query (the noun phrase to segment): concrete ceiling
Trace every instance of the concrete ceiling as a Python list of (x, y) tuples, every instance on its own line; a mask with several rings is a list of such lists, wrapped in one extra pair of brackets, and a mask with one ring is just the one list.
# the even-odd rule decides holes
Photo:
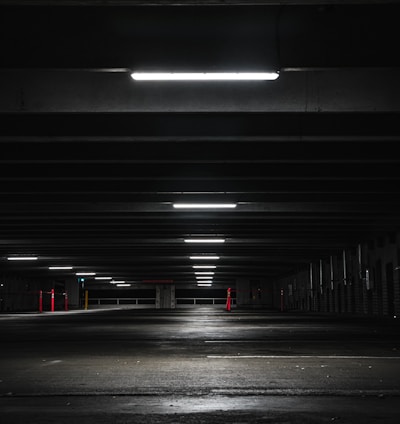
[[(0, 1), (0, 243), (1, 273), (49, 277), (49, 265), (73, 265), (77, 271), (90, 271), (134, 281), (171, 279), (178, 284), (194, 281), (189, 254), (215, 253), (221, 256), (216, 273), (216, 286), (242, 277), (274, 279), (361, 242), (400, 229), (399, 179), (400, 108), (398, 2), (269, 1), (178, 1), (147, 2), (131, 1), (54, 1), (40, 1)], [(280, 78), (274, 82), (140, 83), (130, 79), (131, 70), (279, 70)], [(176, 211), (172, 203), (189, 202), (238, 202), (237, 208), (229, 211)], [(226, 237), (224, 245), (189, 246), (182, 241), (187, 237), (205, 235)], [(30, 266), (6, 262), (7, 255), (34, 254), (41, 259)]]

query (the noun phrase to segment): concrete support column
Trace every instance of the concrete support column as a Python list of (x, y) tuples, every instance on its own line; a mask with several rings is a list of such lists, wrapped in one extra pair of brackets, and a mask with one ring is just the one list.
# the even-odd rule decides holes
[(175, 289), (175, 285), (169, 284), (157, 284), (156, 287), (156, 309), (175, 309), (176, 305)]
[(68, 278), (65, 283), (65, 290), (67, 291), (68, 295), (68, 300), (69, 308), (73, 309), (79, 307), (79, 283), (77, 282), (77, 278), (74, 277)]
[(274, 303), (274, 299), (273, 286), (266, 283), (265, 279), (236, 279), (236, 298), (237, 306), (257, 308), (272, 308)]
[(236, 302), (238, 307), (243, 306), (248, 306), (250, 302), (250, 284), (249, 280), (245, 279), (237, 279), (236, 282)]

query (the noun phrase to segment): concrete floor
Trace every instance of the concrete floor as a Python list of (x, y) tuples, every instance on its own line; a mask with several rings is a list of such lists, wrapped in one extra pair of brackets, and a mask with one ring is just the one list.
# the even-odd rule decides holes
[(292, 424), (337, 422), (344, 423), (398, 423), (400, 419), (400, 327), (398, 321), (331, 317), (319, 315), (301, 315), (235, 310), (229, 313), (220, 308), (200, 308), (174, 311), (130, 310), (87, 311), (62, 313), (0, 315), (0, 423), (69, 423), (73, 420), (90, 423), (279, 423)]

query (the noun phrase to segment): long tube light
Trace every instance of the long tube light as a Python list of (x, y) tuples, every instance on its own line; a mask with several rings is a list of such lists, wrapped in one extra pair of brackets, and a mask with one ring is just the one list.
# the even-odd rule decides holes
[(190, 259), (193, 260), (217, 260), (221, 258), (218, 256), (190, 256)]
[(198, 279), (212, 279), (213, 277), (213, 275), (207, 275), (203, 276), (195, 275), (195, 278)]
[(214, 269), (217, 267), (214, 265), (193, 265), (192, 267), (195, 269)]
[(78, 272), (74, 275), (81, 276), (93, 276), (97, 274), (94, 272)]
[(130, 284), (126, 284), (122, 283), (120, 284), (116, 284), (117, 287), (129, 287), (132, 285)]
[(198, 283), (197, 286), (200, 287), (210, 287), (213, 285), (210, 283)]
[(112, 280), (112, 277), (95, 277), (95, 280)]
[(216, 273), (212, 271), (198, 271), (200, 272), (195, 272), (195, 275), (213, 275)]
[(39, 257), (29, 256), (25, 257), (21, 256), (19, 257), (7, 257), (7, 260), (12, 261), (22, 261), (37, 260), (38, 258)]
[(173, 204), (173, 208), (178, 209), (232, 209), (237, 207), (237, 204), (233, 203), (223, 203), (217, 204), (205, 203), (201, 204), (201, 203), (197, 204), (193, 203), (186, 203), (176, 204), (177, 203)]
[(225, 239), (216, 239), (218, 238), (210, 239), (203, 239), (197, 238), (195, 239), (184, 239), (184, 242), (187, 243), (224, 243), (225, 241)]
[(218, 81), (255, 80), (259, 81), (272, 80), (276, 80), (280, 75), (276, 72), (239, 72), (223, 73), (225, 72), (217, 73), (160, 73), (134, 72), (130, 75), (134, 80), (141, 81)]
[(74, 268), (71, 266), (51, 266), (50, 265), (49, 270), (71, 270)]
[(124, 284), (126, 282), (121, 280), (116, 281), (118, 280), (113, 280), (109, 282), (112, 284), (118, 284), (116, 285), (120, 284)]

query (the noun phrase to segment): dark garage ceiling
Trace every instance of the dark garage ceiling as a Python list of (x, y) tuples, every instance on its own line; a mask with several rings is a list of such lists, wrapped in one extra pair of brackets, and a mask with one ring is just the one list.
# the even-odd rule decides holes
[[(178, 284), (194, 281), (190, 253), (215, 253), (220, 255), (214, 284), (229, 283), (238, 278), (265, 278), (269, 281), (372, 238), (397, 231), (400, 223), (399, 173), (400, 110), (398, 2), (372, 1), (339, 2), (319, 1), (211, 1), (207, 2), (59, 1), (53, 8), (50, 1), (0, 1), (0, 252), (2, 273), (49, 277), (49, 265), (73, 265), (76, 271), (91, 271), (128, 280), (172, 280)], [(280, 78), (274, 82), (142, 83), (131, 81), (130, 70), (280, 70)], [(223, 211), (174, 211), (172, 202), (238, 202), (237, 209)], [(224, 245), (190, 246), (184, 243), (186, 236), (224, 236)], [(35, 254), (41, 259), (30, 266), (6, 262), (7, 255)]]

